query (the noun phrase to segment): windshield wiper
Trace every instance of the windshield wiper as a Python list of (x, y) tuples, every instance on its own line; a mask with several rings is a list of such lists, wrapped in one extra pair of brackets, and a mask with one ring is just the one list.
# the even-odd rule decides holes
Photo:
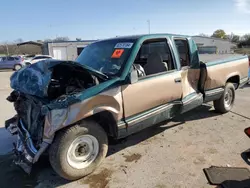
[(99, 71), (97, 71), (95, 70), (96, 73), (99, 73), (94, 76), (98, 76), (102, 79), (106, 80), (110, 77), (105, 74)]
[(110, 77), (109, 76), (101, 72), (86, 65), (82, 64), (78, 62), (76, 62), (76, 63), (81, 65), (83, 68), (88, 70), (96, 76), (104, 80), (106, 80)]

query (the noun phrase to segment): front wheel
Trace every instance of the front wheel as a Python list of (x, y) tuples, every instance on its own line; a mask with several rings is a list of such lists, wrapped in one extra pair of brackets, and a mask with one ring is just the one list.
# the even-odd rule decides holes
[(57, 133), (56, 137), (49, 150), (49, 156), (51, 165), (56, 172), (62, 177), (68, 180), (75, 180), (83, 177), (93, 172), (99, 165), (105, 157), (107, 153), (108, 147), (108, 141), (107, 136), (103, 128), (93, 121), (84, 121), (79, 125), (75, 125), (71, 127), (61, 131)]
[(225, 87), (223, 95), (220, 98), (220, 99), (214, 101), (214, 107), (216, 111), (221, 113), (225, 113), (229, 112), (232, 108), (235, 100), (235, 88), (233, 84), (231, 83), (227, 83)]

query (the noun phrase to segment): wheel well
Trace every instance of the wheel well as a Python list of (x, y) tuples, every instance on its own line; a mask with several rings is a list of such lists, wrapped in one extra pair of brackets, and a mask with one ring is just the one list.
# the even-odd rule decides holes
[(228, 79), (226, 83), (228, 83), (229, 82), (234, 84), (236, 90), (238, 87), (240, 82), (240, 78), (237, 74), (236, 76), (233, 76)]
[(110, 136), (116, 138), (118, 134), (118, 130), (116, 121), (112, 113), (108, 111), (105, 111), (97, 113), (92, 116), (89, 117), (89, 118), (94, 120), (99, 123), (100, 126), (104, 129), (108, 136)]

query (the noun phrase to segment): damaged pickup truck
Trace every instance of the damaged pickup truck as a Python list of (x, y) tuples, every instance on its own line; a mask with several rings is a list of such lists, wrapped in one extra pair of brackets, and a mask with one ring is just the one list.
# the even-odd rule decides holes
[(201, 105), (205, 102), (213, 101), (215, 110), (221, 113), (225, 113), (231, 110), (235, 100), (235, 90), (248, 82), (248, 56), (234, 56), (230, 58), (208, 61), (199, 59), (197, 47), (191, 37), (185, 36), (165, 34), (153, 34), (127, 37), (121, 37), (95, 42), (86, 47), (75, 61), (45, 60), (21, 69), (13, 74), (11, 78), (11, 86), (14, 90), (6, 100), (13, 102), (17, 112), (16, 116), (6, 121), (6, 127), (12, 134), (17, 135), (17, 141), (14, 145), (16, 156), (15, 163), (20, 166), (28, 173), (32, 173), (32, 164), (36, 163), (42, 154), (48, 152), (50, 161), (53, 168), (60, 176), (69, 180), (78, 179), (93, 172), (105, 157), (108, 149), (108, 136), (118, 139), (122, 138), (167, 119), (171, 119), (176, 115), (189, 111)]

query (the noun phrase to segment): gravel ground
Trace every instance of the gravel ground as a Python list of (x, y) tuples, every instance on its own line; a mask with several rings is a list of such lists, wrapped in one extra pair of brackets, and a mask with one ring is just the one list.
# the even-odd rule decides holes
[(101, 166), (92, 174), (78, 181), (70, 182), (62, 179), (56, 175), (51, 168), (46, 158), (42, 159), (33, 169), (32, 175), (28, 176), (22, 173), (22, 171), (11, 164), (12, 157), (10, 154), (6, 154), (10, 149), (12, 137), (3, 129), (5, 119), (14, 115), (12, 104), (6, 102), (5, 99), (11, 90), (4, 85), (9, 81), (5, 77), (11, 73), (0, 73), (0, 85), (6, 87), (0, 90), (0, 111), (2, 112), (0, 116), (0, 154), (0, 187), (60, 187), (71, 188), (80, 187), (101, 188), (105, 187), (116, 188), (141, 188), (149, 188), (154, 187), (159, 188), (178, 187), (215, 187), (208, 184), (207, 180), (203, 172), (203, 168), (210, 167), (211, 165), (220, 166), (249, 167), (240, 155), (250, 147), (250, 139), (244, 134), (243, 130), (250, 125), (250, 87), (247, 86), (243, 89), (238, 90), (236, 96), (236, 103), (232, 112), (222, 115), (215, 113), (213, 107), (209, 104), (204, 105), (192, 111), (175, 118), (169, 122), (165, 122), (115, 143), (111, 143), (107, 157)]

